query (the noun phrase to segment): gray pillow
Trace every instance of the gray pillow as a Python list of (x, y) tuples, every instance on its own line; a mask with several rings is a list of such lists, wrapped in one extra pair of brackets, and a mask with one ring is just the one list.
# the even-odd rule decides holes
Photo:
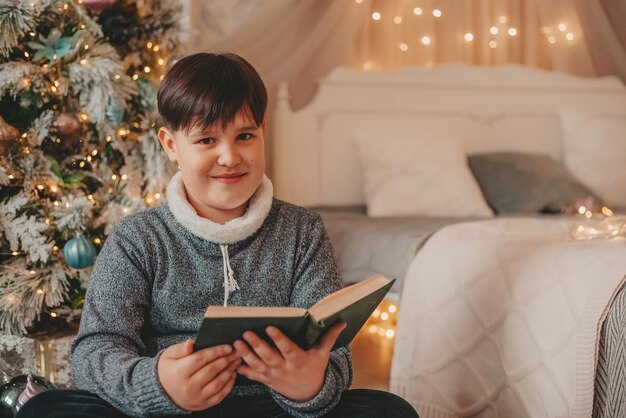
[(522, 153), (490, 153), (468, 156), (468, 163), (488, 203), (496, 213), (559, 213), (571, 206), (578, 200), (591, 197), (597, 200), (596, 196), (586, 187), (576, 180), (563, 165), (546, 155)]

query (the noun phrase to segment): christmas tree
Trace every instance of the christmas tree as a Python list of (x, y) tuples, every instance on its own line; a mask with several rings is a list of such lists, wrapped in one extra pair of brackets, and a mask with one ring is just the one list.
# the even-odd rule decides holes
[(171, 59), (179, 38), (176, 10), (156, 0), (133, 1), (127, 0), (1, 0), (0, 5), (0, 332), (25, 335), (50, 330), (79, 317), (91, 266), (111, 227), (122, 217), (139, 209), (158, 203), (173, 171), (156, 137), (159, 123), (156, 102), (157, 86)]

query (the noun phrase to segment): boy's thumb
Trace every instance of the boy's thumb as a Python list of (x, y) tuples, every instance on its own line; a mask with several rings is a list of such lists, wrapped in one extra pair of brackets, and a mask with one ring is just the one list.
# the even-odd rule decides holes
[(172, 359), (178, 359), (183, 358), (189, 355), (193, 352), (193, 340), (189, 339), (181, 343), (175, 344), (169, 347), (163, 352), (161, 357)]

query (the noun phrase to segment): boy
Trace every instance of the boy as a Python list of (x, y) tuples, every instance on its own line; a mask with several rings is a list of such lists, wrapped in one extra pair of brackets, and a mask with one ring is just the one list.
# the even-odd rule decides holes
[[(274, 199), (271, 182), (264, 175), (264, 137), (267, 94), (261, 79), (250, 64), (237, 55), (200, 53), (181, 59), (167, 72), (158, 92), (158, 106), (164, 125), (157, 135), (169, 158), (180, 166), (167, 189), (167, 204), (127, 216), (112, 229), (92, 273), (79, 332), (71, 347), (72, 373), (85, 405), (91, 403), (103, 415), (104, 408), (113, 416), (119, 411), (131, 416), (153, 416), (195, 413), (191, 416), (289, 416), (312, 417), (362, 412), (363, 416), (384, 416), (417, 416), (411, 407), (397, 396), (375, 391), (347, 391), (352, 379), (351, 359), (348, 347), (330, 351), (345, 324), (335, 325), (317, 346), (304, 352), (273, 326), (266, 330), (276, 345), (275, 349), (249, 331), (236, 343), (192, 352), (192, 341), (208, 304), (308, 307), (342, 286), (330, 243), (320, 217), (312, 211)], [(69, 400), (55, 400), (59, 405), (72, 404)]]

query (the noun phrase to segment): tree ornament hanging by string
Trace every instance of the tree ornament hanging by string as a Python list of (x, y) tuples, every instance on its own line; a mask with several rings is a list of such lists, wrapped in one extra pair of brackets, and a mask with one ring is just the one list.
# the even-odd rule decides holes
[(88, 10), (96, 14), (100, 14), (101, 12), (110, 8), (114, 5), (116, 0), (83, 0), (82, 5)]
[(18, 129), (9, 124), (0, 116), (0, 154), (4, 154), (12, 145), (19, 137), (19, 133)]
[(57, 134), (63, 139), (71, 139), (76, 137), (80, 134), (81, 130), (81, 124), (78, 118), (74, 113), (65, 112), (58, 115), (55, 120), (55, 125)]
[(54, 384), (42, 377), (31, 374), (15, 376), (6, 383), (0, 386), (0, 416), (10, 418), (14, 417), (15, 415), (27, 401), (39, 393), (56, 388)]
[(70, 239), (65, 245), (63, 249), (64, 259), (69, 266), (76, 269), (82, 269), (91, 266), (95, 262), (96, 256), (96, 249), (92, 242), (83, 235), (79, 234), (74, 238)]

